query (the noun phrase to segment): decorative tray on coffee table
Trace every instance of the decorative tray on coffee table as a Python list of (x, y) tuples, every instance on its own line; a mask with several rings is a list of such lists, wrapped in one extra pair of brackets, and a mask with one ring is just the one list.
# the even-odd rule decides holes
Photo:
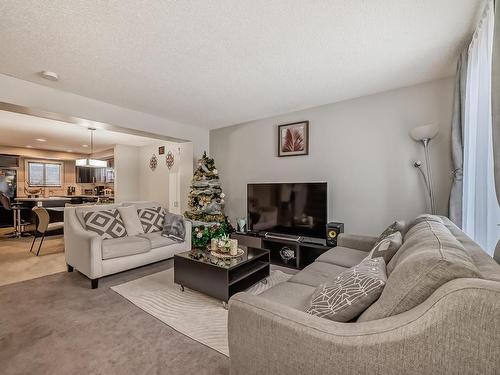
[(223, 259), (230, 259), (239, 257), (243, 255), (244, 254), (244, 250), (240, 248), (237, 249), (237, 253), (236, 255), (232, 255), (228, 252), (222, 252), (211, 250), (211, 245), (207, 246), (207, 250), (211, 252), (209, 253), (215, 257)]

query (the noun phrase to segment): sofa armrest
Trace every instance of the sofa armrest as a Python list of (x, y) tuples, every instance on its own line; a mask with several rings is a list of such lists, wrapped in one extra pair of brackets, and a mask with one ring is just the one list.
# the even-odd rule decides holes
[(346, 247), (359, 250), (368, 252), (371, 251), (376, 242), (379, 237), (352, 234), (340, 233), (337, 242), (338, 246)]
[(427, 374), (471, 373), (492, 374), (498, 369), (500, 359), (496, 351), (498, 338), (500, 334), (500, 283), (481, 279), (456, 279), (442, 286), (426, 301), (408, 312), (380, 320), (360, 323), (340, 323), (317, 317), (247, 293), (239, 293), (232, 297), (229, 303), (228, 330), (229, 349), (232, 375), (245, 374), (274, 374), (278, 375), (321, 374)]
[(74, 208), (65, 208), (64, 217), (64, 238), (66, 263), (70, 265), (91, 279), (96, 279), (102, 276), (102, 238), (96, 233), (91, 232), (84, 229), (76, 216)]

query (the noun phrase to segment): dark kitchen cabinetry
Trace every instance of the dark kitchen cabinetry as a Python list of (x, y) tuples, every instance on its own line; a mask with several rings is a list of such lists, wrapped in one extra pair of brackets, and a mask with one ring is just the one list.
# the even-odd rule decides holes
[(76, 178), (78, 183), (88, 183), (93, 182), (92, 179), (91, 172), (91, 168), (83, 167), (76, 167)]
[(100, 183), (113, 182), (113, 176), (114, 178), (112, 171), (110, 174), (110, 168), (102, 168), (80, 167), (76, 167), (76, 175), (78, 183)]

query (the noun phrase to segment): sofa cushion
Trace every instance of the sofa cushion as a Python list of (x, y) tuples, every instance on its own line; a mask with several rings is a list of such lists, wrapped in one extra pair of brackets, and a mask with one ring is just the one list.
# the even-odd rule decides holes
[(394, 256), (389, 265), (391, 270), (385, 287), (380, 298), (361, 315), (358, 321), (365, 321), (374, 320), (402, 313), (411, 309), (424, 301), (442, 285), (456, 278), (474, 278), (479, 277), (479, 271), (473, 263), (471, 258), (461, 244), (443, 224), (437, 221), (423, 221), (411, 227), (405, 236), (405, 240), (398, 253)]
[(122, 206), (126, 207), (129, 206), (134, 206), (138, 209), (146, 208), (150, 208), (159, 207), (163, 205), (156, 201), (128, 201), (122, 203)]
[(369, 254), (369, 258), (374, 258), (383, 257), (386, 264), (390, 262), (393, 257), (398, 251), (402, 244), (402, 237), (401, 232), (397, 231), (387, 236), (380, 241), (376, 243), (374, 247)]
[(129, 236), (121, 238), (105, 239), (102, 243), (102, 258), (103, 260), (116, 258), (139, 254), (147, 252), (151, 250), (150, 240), (136, 236)]
[(438, 216), (429, 214), (422, 214), (418, 216), (407, 225), (406, 232), (402, 232), (404, 235), (414, 226), (422, 222), (432, 221), (440, 223), (443, 223), (442, 219)]
[[(429, 242), (429, 238), (434, 246), (438, 245), (436, 237), (433, 233), (438, 233), (448, 238), (451, 236), (454, 243), (461, 243), (456, 238), (444, 224), (438, 216), (425, 214), (427, 215), (419, 215), (408, 227), (408, 229), (404, 235), (403, 244), (387, 265), (387, 272), (388, 277), (399, 262), (399, 260), (407, 249), (413, 249), (419, 244), (418, 239)], [(413, 223), (417, 221), (414, 225)]]
[(119, 211), (123, 221), (126, 229), (129, 236), (133, 236), (144, 233), (144, 230), (140, 220), (139, 219), (138, 212), (136, 206), (127, 206), (123, 207), (118, 207), (118, 211)]
[(461, 230), (448, 218), (444, 217), (440, 217), (445, 225), (455, 237), (464, 247), (481, 274), (481, 278), (491, 280), (500, 281), (500, 262), (498, 263), (489, 255), (475, 242)]
[(137, 210), (138, 216), (143, 228), (144, 233), (150, 233), (159, 231), (163, 230), (165, 211), (162, 207), (158, 206), (157, 207), (141, 208)]
[(314, 287), (308, 285), (291, 282), (282, 282), (258, 295), (264, 298), (305, 312), (309, 306), (313, 292), (316, 291)]
[(155, 249), (156, 248), (167, 246), (174, 244), (179, 242), (170, 238), (162, 236), (162, 232), (153, 232), (151, 233), (139, 234), (138, 236), (145, 239), (149, 240), (151, 244), (151, 248)]
[(375, 301), (379, 298), (386, 282), (386, 267), (383, 258), (380, 257), (376, 258), (367, 258), (357, 265), (344, 271), (334, 279), (325, 283), (320, 285), (315, 291), (311, 298), (311, 302), (310, 306), (306, 312), (313, 315), (341, 322), (347, 322), (352, 320), (358, 316)]
[(75, 214), (83, 228), (85, 228), (85, 225), (84, 214), (88, 212), (107, 210), (113, 209), (118, 207), (118, 205), (116, 204), (94, 204), (92, 205), (82, 205), (78, 207), (75, 208)]
[(298, 273), (293, 276), (289, 281), (291, 282), (308, 285), (314, 287), (316, 287), (325, 282), (335, 277), (342, 272), (348, 268), (342, 267), (337, 265), (316, 261), (306, 267)]
[(316, 261), (333, 264), (344, 267), (351, 267), (356, 265), (360, 263), (370, 253), (369, 252), (343, 247), (338, 246), (327, 251), (318, 257)]
[(97, 233), (104, 239), (125, 237), (127, 234), (123, 221), (119, 212), (116, 208), (109, 210), (102, 210), (84, 213), (85, 226), (87, 230)]

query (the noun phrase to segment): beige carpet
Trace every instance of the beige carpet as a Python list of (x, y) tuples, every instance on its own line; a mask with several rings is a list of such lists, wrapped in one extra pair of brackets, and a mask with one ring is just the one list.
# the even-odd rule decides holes
[[(227, 336), (227, 310), (223, 308), (221, 301), (192, 290), (186, 289), (181, 293), (179, 286), (173, 283), (174, 269), (164, 271), (116, 286), (111, 288), (140, 308), (181, 333), (227, 356), (229, 355)], [(288, 280), (292, 276), (278, 270), (272, 270), (267, 283), (258, 282), (247, 291), (254, 294), (260, 294), (265, 290), (277, 284)]]
[[(33, 237), (14, 238), (10, 239), (0, 237), (0, 286), (36, 278), (60, 272), (65, 271), (66, 267), (64, 252), (64, 246), (63, 235), (46, 237), (38, 257), (29, 251)], [(37, 238), (37, 244), (41, 241)]]

